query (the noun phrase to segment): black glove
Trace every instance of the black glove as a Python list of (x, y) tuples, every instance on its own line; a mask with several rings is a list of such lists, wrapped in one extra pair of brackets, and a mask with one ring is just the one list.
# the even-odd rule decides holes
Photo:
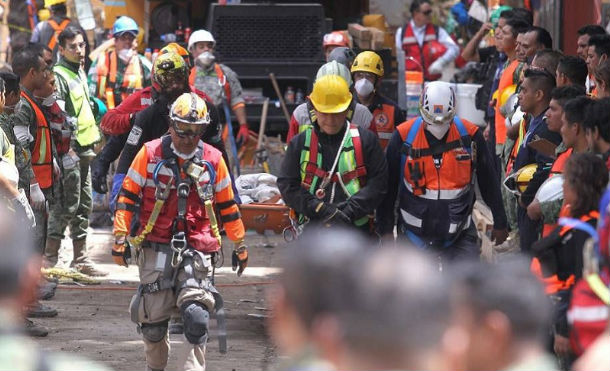
[(248, 255), (247, 246), (242, 242), (237, 246), (235, 247), (232, 253), (232, 270), (235, 271), (237, 270), (237, 275), (240, 277), (247, 266), (248, 260)]
[(316, 211), (325, 226), (328, 227), (335, 225), (351, 225), (351, 219), (342, 211), (335, 206), (330, 204), (322, 203), (316, 207)]
[(97, 193), (104, 194), (108, 192), (107, 176), (109, 165), (100, 159), (99, 155), (91, 162), (91, 175), (92, 187)]

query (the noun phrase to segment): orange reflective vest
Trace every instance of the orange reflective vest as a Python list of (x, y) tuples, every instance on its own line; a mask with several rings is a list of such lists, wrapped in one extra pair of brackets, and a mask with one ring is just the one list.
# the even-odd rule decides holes
[[(219, 63), (215, 63), (214, 66), (215, 72), (217, 76), (220, 85), (223, 86), (225, 97), (229, 105), (231, 101), (231, 92), (230, 85)], [(189, 84), (194, 87), (197, 73), (197, 67), (192, 67), (189, 77)]]
[[(425, 80), (432, 81), (437, 80), (443, 75), (439, 74), (431, 75), (428, 72), (428, 67), (435, 61), (443, 55), (447, 50), (446, 46), (438, 41), (438, 27), (429, 23), (426, 26), (424, 38), (422, 46), (418, 43), (411, 25), (409, 21), (403, 29), (402, 42), (402, 48), (405, 53), (405, 57), (411, 57), (418, 61), (423, 69)], [(405, 59), (405, 70), (415, 71), (419, 71), (420, 67), (416, 63), (409, 59)]]
[(472, 207), (474, 202), (473, 172), (476, 165), (476, 148), (472, 139), (478, 129), (473, 123), (455, 117), (444, 142), (440, 142), (431, 147), (426, 137), (422, 118), (418, 117), (399, 125), (397, 129), (402, 139), (401, 158), (400, 215), (405, 229), (422, 237), (448, 241), (470, 225)]
[[(515, 59), (506, 66), (503, 71), (499, 80), (497, 91), (500, 98), (503, 90), (509, 86), (519, 83), (519, 78), (523, 64), (516, 59)], [(506, 131), (505, 116), (502, 115), (500, 111), (500, 99), (496, 99), (495, 112), (495, 124), (496, 144), (504, 144), (506, 140)]]
[(50, 50), (54, 50), (55, 47), (57, 43), (59, 34), (69, 25), (70, 21), (70, 19), (65, 19), (58, 25), (56, 21), (52, 19), (47, 20), (47, 21), (49, 25), (53, 30), (54, 32), (47, 45)]
[[(535, 276), (544, 284), (546, 293), (550, 295), (568, 289), (574, 285), (575, 279), (574, 275), (571, 275), (564, 280), (559, 279), (558, 275), (554, 274), (548, 277), (544, 277), (539, 259), (535, 257), (531, 261), (530, 269)], [(599, 212), (595, 211), (591, 211), (590, 213), (585, 215), (579, 219), (583, 222), (587, 222), (593, 219), (599, 219)], [(574, 227), (569, 226), (563, 226), (558, 235), (563, 236)]]
[(38, 106), (24, 91), (21, 91), (21, 96), (27, 100), (34, 111), (36, 118), (36, 135), (34, 145), (31, 153), (32, 155), (31, 161), (33, 170), (37, 181), (41, 188), (45, 189), (51, 187), (53, 182), (53, 165), (52, 150), (51, 131), (47, 120), (41, 109)]
[(398, 124), (394, 122), (395, 112), (395, 106), (387, 104), (382, 104), (381, 108), (377, 108), (372, 112), (373, 116), (371, 124), (375, 126), (379, 140), (379, 142), (383, 150), (385, 150), (390, 140), (395, 129), (396, 124)]
[[(106, 102), (108, 109), (114, 109), (118, 104), (115, 95), (115, 90), (117, 79), (118, 57), (116, 51), (112, 50), (99, 56), (97, 67), (98, 97)], [(129, 95), (135, 91), (142, 89), (143, 79), (144, 79), (143, 70), (138, 54), (134, 54), (130, 60), (123, 74), (122, 84), (120, 88), (119, 103)]]
[[(552, 166), (550, 171), (549, 178), (556, 175), (562, 174), (566, 163), (574, 150), (570, 147), (568, 150), (560, 154), (554, 162)], [(549, 235), (557, 226), (557, 224), (543, 224), (542, 236), (543, 238)], [(567, 216), (567, 208), (563, 205), (560, 212), (560, 217)]]

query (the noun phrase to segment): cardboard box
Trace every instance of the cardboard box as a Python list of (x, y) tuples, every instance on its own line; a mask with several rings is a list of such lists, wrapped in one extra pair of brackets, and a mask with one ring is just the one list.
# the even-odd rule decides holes
[(357, 39), (363, 41), (371, 40), (372, 35), (369, 29), (359, 24), (355, 23), (352, 23), (348, 24), (348, 31), (351, 36), (355, 39)]
[(368, 28), (371, 33), (371, 40), (375, 41), (379, 43), (384, 43), (385, 39), (385, 33), (377, 28), (369, 27)]
[(362, 40), (355, 38), (354, 37), (354, 42), (360, 49), (367, 50), (371, 49), (371, 42), (373, 42), (369, 39), (370, 40)]

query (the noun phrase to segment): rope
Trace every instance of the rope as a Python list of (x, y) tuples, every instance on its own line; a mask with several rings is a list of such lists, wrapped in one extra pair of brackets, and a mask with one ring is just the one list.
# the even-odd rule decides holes
[[(71, 285), (59, 284), (58, 288), (69, 290), (89, 290), (112, 291), (133, 291), (137, 287), (113, 286), (75, 286)], [(276, 283), (273, 281), (258, 281), (260, 282), (237, 283), (216, 284), (215, 287), (219, 288), (242, 287), (264, 285), (270, 285)]]

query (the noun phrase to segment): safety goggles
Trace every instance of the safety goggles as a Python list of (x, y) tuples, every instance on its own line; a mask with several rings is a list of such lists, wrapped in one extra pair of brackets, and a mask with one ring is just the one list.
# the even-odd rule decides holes
[(175, 132), (179, 137), (184, 138), (195, 138), (200, 137), (203, 133), (207, 125), (199, 124), (195, 124), (174, 120), (172, 124)]

